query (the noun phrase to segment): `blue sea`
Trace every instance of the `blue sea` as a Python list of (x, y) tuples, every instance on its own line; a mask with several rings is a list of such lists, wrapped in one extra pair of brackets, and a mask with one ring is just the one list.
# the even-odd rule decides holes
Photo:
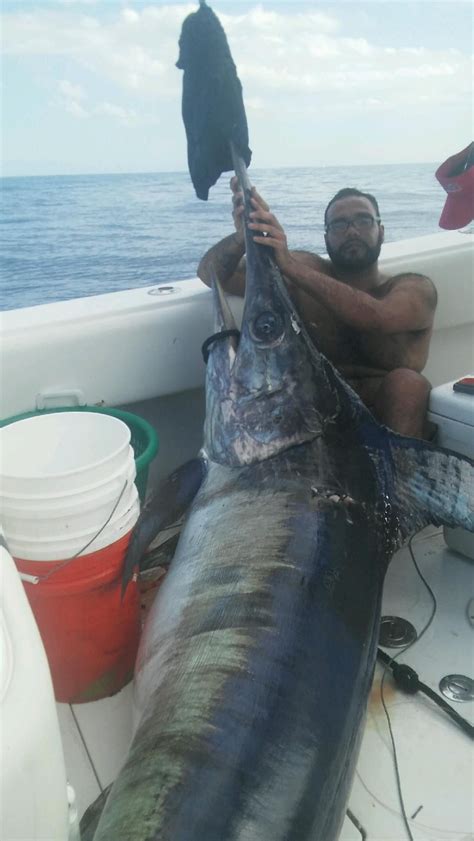
[[(225, 174), (211, 191), (208, 202), (197, 200), (188, 173), (119, 174), (2, 178), (1, 237), (0, 251), (2, 286), (1, 301), (3, 310), (157, 284), (194, 277), (200, 258), (210, 246), (233, 230), (229, 184), (230, 174)], [(446, 197), (434, 176), (436, 164), (402, 165), (265, 169), (250, 170), (252, 182), (266, 199), (286, 230), (290, 248), (324, 252), (323, 215), (328, 201), (341, 187), (353, 186), (377, 196), (386, 232), (386, 242), (440, 231), (438, 222)]]

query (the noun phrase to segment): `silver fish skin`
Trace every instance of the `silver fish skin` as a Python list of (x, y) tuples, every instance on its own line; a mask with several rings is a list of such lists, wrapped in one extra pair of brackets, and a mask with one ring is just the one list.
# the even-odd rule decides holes
[[(291, 303), (281, 276), (265, 251), (247, 240), (247, 289), (240, 343), (228, 337), (212, 345), (207, 371), (207, 405), (202, 482), (190, 508), (173, 563), (148, 618), (137, 661), (135, 682), (137, 725), (130, 752), (107, 800), (93, 841), (337, 841), (355, 768), (375, 659), (383, 582), (389, 558), (410, 534), (430, 522), (473, 528), (473, 462), (414, 439), (403, 438), (380, 426), (309, 339)], [(233, 327), (224, 296), (215, 282), (216, 332)], [(138, 524), (136, 546), (149, 528), (152, 505)]]
[[(245, 469), (211, 464), (182, 534), (178, 551), (151, 615), (137, 665), (136, 702), (141, 715), (131, 752), (111, 795), (98, 838), (230, 841), (336, 838), (343, 816), (373, 669), (381, 590), (386, 554), (379, 520), (384, 518), (374, 498), (358, 494), (370, 465), (352, 457), (348, 449), (340, 449), (329, 473), (316, 467), (328, 459), (319, 440)], [(347, 477), (348, 460), (352, 475)]]

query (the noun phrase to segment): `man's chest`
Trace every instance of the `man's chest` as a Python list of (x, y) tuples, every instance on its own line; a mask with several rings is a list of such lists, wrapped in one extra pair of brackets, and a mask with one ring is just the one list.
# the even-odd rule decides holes
[(292, 297), (300, 315), (311, 337), (321, 352), (331, 361), (335, 363), (353, 362), (361, 356), (360, 345), (356, 332), (345, 325), (328, 309), (303, 292), (296, 290), (292, 292)]

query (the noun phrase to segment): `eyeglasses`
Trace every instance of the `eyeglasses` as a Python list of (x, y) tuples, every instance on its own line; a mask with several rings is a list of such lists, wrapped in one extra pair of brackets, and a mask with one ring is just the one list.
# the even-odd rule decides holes
[(366, 232), (372, 229), (375, 223), (380, 223), (381, 218), (367, 213), (360, 213), (349, 219), (343, 217), (337, 218), (329, 222), (326, 226), (326, 231), (335, 234), (344, 234), (352, 224), (356, 230), (360, 232)]

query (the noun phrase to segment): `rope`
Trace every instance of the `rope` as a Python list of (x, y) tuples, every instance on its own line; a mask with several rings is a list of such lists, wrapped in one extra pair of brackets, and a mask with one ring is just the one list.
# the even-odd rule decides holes
[(209, 348), (217, 341), (224, 339), (228, 337), (236, 337), (238, 341), (240, 338), (240, 331), (235, 328), (221, 331), (212, 335), (206, 339), (201, 348), (202, 354), (205, 364), (207, 364), (209, 357)]

